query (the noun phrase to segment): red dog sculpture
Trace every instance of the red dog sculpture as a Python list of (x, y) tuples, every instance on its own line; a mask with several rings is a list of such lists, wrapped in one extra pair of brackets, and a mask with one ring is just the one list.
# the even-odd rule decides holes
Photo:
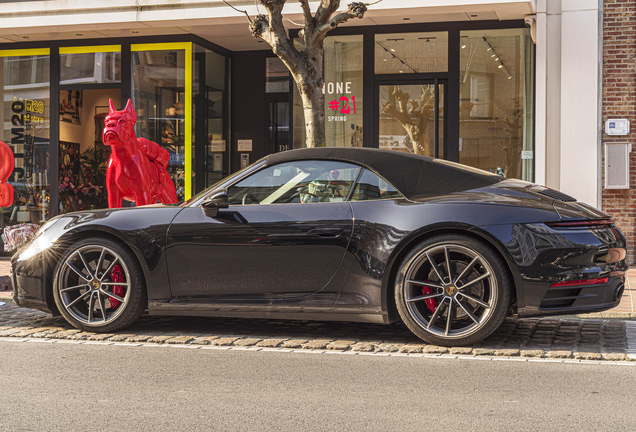
[(10, 147), (4, 142), (0, 141), (0, 207), (6, 207), (11, 206), (13, 202), (14, 192), (12, 185), (6, 182), (14, 170), (14, 155)]
[(177, 202), (176, 189), (166, 169), (170, 156), (168, 151), (157, 144), (144, 138), (137, 138), (134, 129), (137, 117), (136, 113), (129, 98), (124, 110), (118, 112), (114, 107), (112, 100), (109, 101), (109, 113), (105, 119), (105, 125), (103, 133), (103, 142), (111, 147), (112, 152), (109, 161), (106, 176), (109, 209), (122, 207), (123, 199), (135, 202), (137, 206), (158, 203), (169, 204)]

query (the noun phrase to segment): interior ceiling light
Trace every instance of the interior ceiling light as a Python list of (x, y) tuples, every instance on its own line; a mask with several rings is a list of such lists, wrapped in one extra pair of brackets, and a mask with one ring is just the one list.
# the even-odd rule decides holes
[(466, 48), (466, 44), (463, 44), (461, 48), (464, 49)]
[(397, 44), (398, 41), (400, 40), (404, 40), (404, 38), (397, 38), (395, 39), (387, 39), (387, 42), (392, 41), (393, 43), (393, 45), (391, 49), (389, 50), (392, 52), (396, 52)]
[(500, 64), (498, 67), (499, 68), (503, 68), (503, 65)]

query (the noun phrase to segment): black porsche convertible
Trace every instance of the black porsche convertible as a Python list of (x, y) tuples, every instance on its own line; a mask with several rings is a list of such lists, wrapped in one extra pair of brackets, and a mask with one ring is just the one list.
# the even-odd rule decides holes
[(305, 319), (390, 323), (401, 319), (423, 341), (441, 345), (471, 344), (494, 332), (508, 315), (523, 317), (602, 311), (618, 305), (623, 292), (626, 268), (626, 239), (608, 215), (555, 190), (433, 158), (378, 149), (320, 148), (289, 151), (270, 155), (180, 204), (76, 212), (55, 217), (42, 226), (34, 239), (11, 258), (15, 300), (19, 305), (62, 315), (73, 327), (96, 332), (111, 332), (131, 325), (147, 310), (152, 315), (190, 315), (256, 318)]

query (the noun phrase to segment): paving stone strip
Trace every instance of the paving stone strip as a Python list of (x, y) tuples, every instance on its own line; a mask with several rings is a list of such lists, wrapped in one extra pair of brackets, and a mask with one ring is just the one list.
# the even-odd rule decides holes
[(239, 347), (250, 349), (286, 349), (322, 352), (346, 352), (362, 354), (440, 356), (444, 357), (515, 358), (522, 360), (545, 358), (566, 361), (636, 361), (636, 322), (552, 318), (536, 319), (507, 319), (497, 331), (483, 341), (467, 347), (442, 347), (426, 344), (414, 336), (401, 324), (382, 325), (358, 323), (263, 320), (229, 318), (167, 317), (144, 316), (134, 325), (121, 332), (101, 334), (71, 328), (62, 318), (31, 310), (20, 308), (8, 301), (4, 306), (0, 306), (0, 337), (18, 340), (39, 339), (52, 339), (85, 342), (161, 344), (183, 346)]

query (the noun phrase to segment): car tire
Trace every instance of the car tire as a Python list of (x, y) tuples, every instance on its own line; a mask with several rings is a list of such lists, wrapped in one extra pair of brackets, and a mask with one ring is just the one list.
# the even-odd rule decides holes
[(485, 338), (498, 329), (503, 322), (510, 308), (511, 298), (510, 278), (503, 260), (485, 243), (464, 234), (447, 234), (432, 237), (424, 241), (411, 250), (401, 263), (396, 279), (395, 298), (397, 309), (402, 320), (413, 333), (428, 343), (441, 346), (463, 346), (472, 344)]
[(127, 327), (139, 319), (147, 306), (147, 294), (142, 270), (134, 254), (122, 244), (107, 238), (95, 237), (83, 239), (76, 243), (63, 254), (54, 271), (53, 293), (55, 302), (62, 316), (73, 326), (84, 331), (101, 332), (111, 332)]

